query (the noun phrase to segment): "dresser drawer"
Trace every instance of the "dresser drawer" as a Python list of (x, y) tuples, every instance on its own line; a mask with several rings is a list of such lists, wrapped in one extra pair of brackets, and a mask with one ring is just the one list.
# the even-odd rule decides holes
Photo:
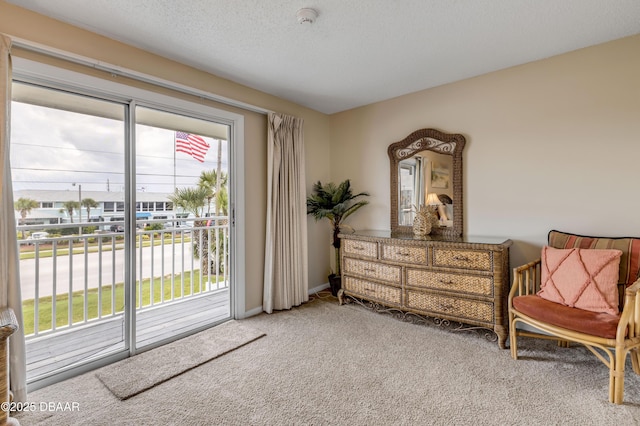
[(384, 260), (415, 264), (426, 265), (427, 261), (427, 247), (418, 247), (383, 244), (381, 245), (381, 258)]
[(348, 254), (355, 255), (359, 257), (364, 257), (377, 258), (378, 243), (372, 242), (345, 239), (342, 242), (342, 250), (343, 254)]
[(433, 266), (438, 267), (449, 267), (483, 271), (493, 271), (493, 257), (491, 251), (473, 250), (447, 249), (433, 248)]
[(351, 274), (385, 281), (399, 285), (401, 284), (401, 267), (372, 262), (344, 257), (343, 274)]
[(493, 280), (492, 276), (481, 276), (458, 274), (444, 273), (408, 268), (406, 282), (407, 286), (423, 288), (428, 288), (440, 290), (446, 290), (491, 297), (494, 291)]
[(405, 305), (409, 308), (441, 315), (444, 317), (455, 317), (463, 320), (465, 319), (478, 321), (486, 323), (494, 323), (494, 307), (493, 303), (472, 300), (468, 300), (425, 292), (415, 291), (408, 289), (406, 291)]
[(342, 276), (342, 288), (351, 295), (358, 296), (368, 300), (373, 300), (397, 306), (401, 306), (401, 289), (399, 288), (371, 282), (347, 276)]

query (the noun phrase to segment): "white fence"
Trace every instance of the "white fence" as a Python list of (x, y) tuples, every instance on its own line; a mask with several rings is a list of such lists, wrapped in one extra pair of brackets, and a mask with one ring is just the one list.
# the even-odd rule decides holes
[(125, 294), (130, 293), (130, 286), (135, 286), (136, 309), (141, 310), (227, 288), (229, 284), (228, 268), (229, 238), (228, 217), (212, 217), (194, 221), (194, 226), (186, 227), (175, 224), (175, 220), (147, 220), (143, 228), (139, 222), (131, 239), (135, 238), (135, 282), (128, 284), (126, 278), (125, 239), (123, 229), (124, 222), (92, 222), (69, 224), (19, 226), (20, 271), (26, 339), (49, 334), (108, 318), (123, 315), (125, 307)]

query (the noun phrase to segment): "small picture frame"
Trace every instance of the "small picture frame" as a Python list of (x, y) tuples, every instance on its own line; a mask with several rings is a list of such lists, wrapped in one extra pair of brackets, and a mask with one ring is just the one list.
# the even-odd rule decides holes
[(431, 178), (431, 188), (448, 189), (449, 187), (450, 177), (450, 173), (449, 169), (446, 164), (439, 162), (435, 161), (432, 163)]

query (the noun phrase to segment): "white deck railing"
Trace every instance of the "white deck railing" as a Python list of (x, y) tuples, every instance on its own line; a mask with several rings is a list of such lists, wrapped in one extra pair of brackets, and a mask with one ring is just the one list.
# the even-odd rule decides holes
[[(125, 277), (126, 271), (124, 233), (109, 230), (124, 222), (87, 222), (76, 224), (39, 225), (21, 226), (17, 227), (19, 236), (45, 230), (51, 235), (37, 239), (19, 239), (21, 286), (26, 339), (57, 332), (104, 319), (123, 315), (125, 307)], [(164, 227), (158, 230), (137, 229), (135, 236), (135, 279), (136, 309), (141, 310), (227, 288), (229, 281), (228, 271), (229, 229), (227, 217), (211, 217), (196, 221), (193, 227), (172, 227), (172, 220), (145, 220), (146, 224), (159, 223)], [(73, 235), (61, 235), (72, 231)]]

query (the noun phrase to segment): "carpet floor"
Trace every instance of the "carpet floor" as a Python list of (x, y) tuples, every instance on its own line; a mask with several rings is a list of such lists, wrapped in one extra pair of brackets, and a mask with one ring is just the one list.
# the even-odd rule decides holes
[(115, 397), (91, 372), (33, 392), (28, 396), (32, 402), (76, 403), (77, 411), (42, 411), (24, 412), (16, 416), (24, 425), (382, 425), (640, 425), (640, 377), (632, 372), (629, 364), (626, 374), (624, 406), (608, 403), (608, 369), (583, 347), (558, 348), (553, 342), (522, 338), (519, 345), (521, 359), (512, 361), (509, 351), (475, 333), (446, 330), (434, 325), (417, 325), (400, 321), (387, 315), (372, 312), (354, 304), (339, 307), (336, 299), (323, 293), (301, 307), (268, 315), (262, 314), (239, 322), (267, 334), (260, 339), (201, 365), (123, 401)]

